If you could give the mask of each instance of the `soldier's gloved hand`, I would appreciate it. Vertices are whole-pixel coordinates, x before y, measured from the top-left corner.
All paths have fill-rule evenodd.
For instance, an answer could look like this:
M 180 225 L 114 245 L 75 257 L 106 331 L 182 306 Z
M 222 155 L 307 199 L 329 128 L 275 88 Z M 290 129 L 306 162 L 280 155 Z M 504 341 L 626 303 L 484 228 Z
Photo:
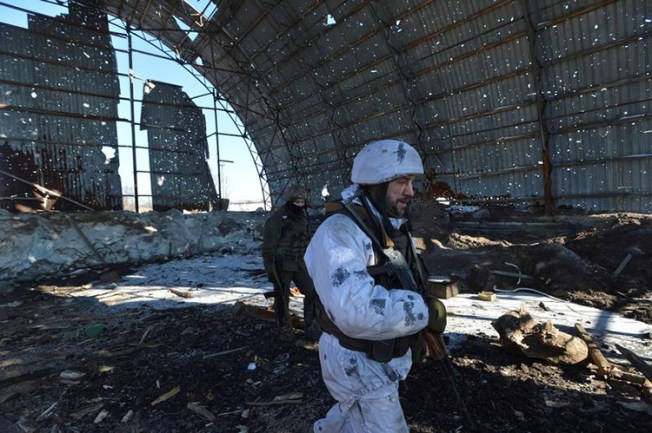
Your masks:
M 444 332 L 447 322 L 447 314 L 446 309 L 444 305 L 438 298 L 431 296 L 426 296 L 424 299 L 428 308 L 429 318 L 427 328 L 432 332 L 440 334 Z

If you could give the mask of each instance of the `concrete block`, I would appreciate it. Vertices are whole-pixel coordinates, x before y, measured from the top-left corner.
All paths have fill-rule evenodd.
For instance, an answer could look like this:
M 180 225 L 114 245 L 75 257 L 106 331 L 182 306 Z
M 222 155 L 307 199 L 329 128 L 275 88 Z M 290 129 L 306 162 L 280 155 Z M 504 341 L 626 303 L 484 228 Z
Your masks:
M 428 279 L 428 285 L 426 290 L 429 294 L 441 299 L 447 299 L 455 296 L 459 294 L 460 288 L 460 284 L 459 280 L 453 280 L 447 276 L 430 276 Z

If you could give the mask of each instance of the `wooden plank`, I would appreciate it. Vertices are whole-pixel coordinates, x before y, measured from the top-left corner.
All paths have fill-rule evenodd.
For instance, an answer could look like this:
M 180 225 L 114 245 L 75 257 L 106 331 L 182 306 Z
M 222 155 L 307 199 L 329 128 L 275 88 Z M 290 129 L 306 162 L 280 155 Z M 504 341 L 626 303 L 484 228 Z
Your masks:
M 192 293 L 188 291 L 178 289 L 174 288 L 170 288 L 169 291 L 178 296 L 185 298 L 190 298 L 192 297 Z
M 608 376 L 612 370 L 612 366 L 604 356 L 598 346 L 594 341 L 592 337 L 585 329 L 580 323 L 576 323 L 575 327 L 579 334 L 580 338 L 585 341 L 589 349 L 589 356 L 591 360 L 598 368 L 599 374 L 603 376 Z
M 276 322 L 276 317 L 275 312 L 271 309 L 245 304 L 241 301 L 237 301 L 232 308 L 232 314 L 236 316 L 241 315 L 246 315 L 250 317 L 270 322 Z M 303 319 L 292 314 L 290 317 L 293 329 L 304 329 L 305 325 Z
M 623 354 L 634 367 L 638 370 L 650 381 L 652 381 L 652 367 L 649 365 L 640 357 L 633 352 L 617 344 L 616 343 L 616 348 Z

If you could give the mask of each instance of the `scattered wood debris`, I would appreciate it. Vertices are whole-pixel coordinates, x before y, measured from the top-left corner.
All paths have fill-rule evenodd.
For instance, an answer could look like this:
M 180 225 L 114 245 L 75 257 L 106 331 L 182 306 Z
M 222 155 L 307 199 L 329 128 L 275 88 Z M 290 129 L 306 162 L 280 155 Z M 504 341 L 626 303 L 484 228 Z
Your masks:
M 234 303 L 231 312 L 234 316 L 244 315 L 266 321 L 276 323 L 276 317 L 274 311 L 271 309 L 246 304 L 240 301 Z M 291 319 L 293 328 L 298 329 L 304 329 L 305 325 L 303 319 L 295 315 L 291 314 L 290 320 Z
M 216 416 L 203 406 L 196 402 L 190 402 L 187 404 L 187 408 L 193 412 L 201 416 L 207 420 L 213 422 L 211 421 L 215 421 L 216 417 Z
M 203 356 L 202 359 L 207 359 L 216 357 L 221 356 L 227 354 L 234 353 L 240 351 L 241 351 L 247 348 L 247 346 L 244 346 L 237 348 L 209 354 Z
M 648 381 L 652 381 L 652 367 L 647 364 L 643 359 L 630 350 L 620 345 L 616 344 L 616 348 L 628 359 L 633 366 L 643 374 Z
M 633 384 L 640 385 L 647 389 L 652 389 L 652 383 L 646 377 L 623 371 L 620 369 L 613 366 L 606 358 L 598 346 L 594 341 L 593 338 L 585 329 L 581 324 L 577 323 L 575 327 L 582 339 L 587 343 L 589 350 L 589 358 L 594 365 L 598 368 L 598 373 L 599 375 L 609 379 L 615 379 L 621 381 L 625 381 Z M 618 344 L 617 346 L 618 350 L 623 349 Z
M 478 298 L 481 300 L 485 301 L 492 302 L 496 301 L 496 295 L 494 292 L 486 291 L 482 291 L 478 292 Z
M 192 293 L 189 291 L 174 288 L 170 288 L 169 291 L 178 296 L 185 298 L 190 298 L 192 297 Z
M 180 386 L 176 386 L 175 388 L 157 398 L 157 399 L 150 403 L 151 406 L 154 406 L 168 400 L 173 397 L 180 392 Z
M 96 424 L 100 423 L 106 418 L 109 416 L 109 412 L 105 409 L 102 409 L 98 414 L 94 420 L 94 424 Z
M 272 405 L 295 404 L 300 404 L 304 403 L 303 398 L 303 392 L 295 392 L 293 393 L 277 396 L 271 401 L 263 402 L 248 402 L 247 404 L 251 406 L 268 406 Z
M 598 367 L 598 371 L 601 376 L 607 376 L 611 373 L 612 369 L 611 364 L 607 360 L 591 336 L 580 323 L 576 323 L 575 327 L 578 332 L 580 337 L 585 341 L 589 350 L 589 357 L 592 362 Z
M 134 412 L 134 411 L 130 409 L 123 417 L 121 420 L 122 423 L 127 423 L 133 418 Z
M 79 420 L 90 414 L 97 413 L 103 409 L 105 403 L 99 402 L 101 403 L 93 403 L 83 407 L 79 410 L 70 415 L 74 419 Z

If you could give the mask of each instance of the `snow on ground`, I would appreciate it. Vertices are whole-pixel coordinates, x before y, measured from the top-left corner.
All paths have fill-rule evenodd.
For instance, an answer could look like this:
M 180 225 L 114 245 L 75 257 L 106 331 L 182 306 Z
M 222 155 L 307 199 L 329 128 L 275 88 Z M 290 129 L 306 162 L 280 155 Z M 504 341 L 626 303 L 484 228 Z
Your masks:
M 463 294 L 444 300 L 449 314 L 447 332 L 451 341 L 451 347 L 462 342 L 467 335 L 489 335 L 498 337 L 498 333 L 493 329 L 491 322 L 510 310 L 519 310 L 522 303 L 536 321 L 542 324 L 549 320 L 561 331 L 574 335 L 578 335 L 574 329 L 575 323 L 580 323 L 604 349 L 612 350 L 614 354 L 618 354 L 615 343 L 625 347 L 644 357 L 652 357 L 652 348 L 649 343 L 649 337 L 652 333 L 652 326 L 642 322 L 631 319 L 606 311 L 565 301 L 523 288 L 512 292 L 497 292 L 496 302 L 481 301 L 476 294 Z
M 146 265 L 134 272 L 124 275 L 120 281 L 116 282 L 93 285 L 80 291 L 74 292 L 74 296 L 93 297 L 108 306 L 123 308 L 131 308 L 139 306 L 155 309 L 182 308 L 189 307 L 195 304 L 208 304 L 221 305 L 229 309 L 237 300 L 251 305 L 268 306 L 272 304 L 272 299 L 266 300 L 263 294 L 273 290 L 272 284 L 268 281 L 263 268 L 262 257 L 254 255 L 227 254 L 215 256 L 206 255 L 187 259 L 180 259 L 162 263 Z M 295 314 L 302 317 L 302 296 L 292 298 L 290 307 Z M 192 297 L 184 298 L 174 293 L 171 289 L 189 293 Z
M 189 307 L 195 304 L 219 304 L 229 309 L 237 300 L 255 306 L 270 306 L 273 299 L 265 299 L 264 294 L 273 289 L 263 270 L 262 258 L 258 255 L 225 254 L 216 256 L 200 256 L 144 266 L 135 272 L 125 275 L 117 282 L 89 286 L 80 291 L 74 292 L 74 296 L 93 297 L 108 306 L 120 308 L 146 307 L 154 309 Z M 443 300 L 449 312 L 447 334 L 451 349 L 461 343 L 469 336 L 498 338 L 498 334 L 492 327 L 491 322 L 510 310 L 518 310 L 523 302 L 534 319 L 542 323 L 550 320 L 562 331 L 575 335 L 572 327 L 579 322 L 603 347 L 617 354 L 616 343 L 629 349 L 646 358 L 652 357 L 652 348 L 647 341 L 652 332 L 652 326 L 605 311 L 565 301 L 537 292 L 525 289 L 497 293 L 497 301 L 490 302 L 481 300 L 474 294 L 462 294 Z M 291 297 L 291 311 L 298 316 L 302 316 L 302 296 Z M 185 298 L 173 293 L 170 288 L 190 293 L 191 297 Z

